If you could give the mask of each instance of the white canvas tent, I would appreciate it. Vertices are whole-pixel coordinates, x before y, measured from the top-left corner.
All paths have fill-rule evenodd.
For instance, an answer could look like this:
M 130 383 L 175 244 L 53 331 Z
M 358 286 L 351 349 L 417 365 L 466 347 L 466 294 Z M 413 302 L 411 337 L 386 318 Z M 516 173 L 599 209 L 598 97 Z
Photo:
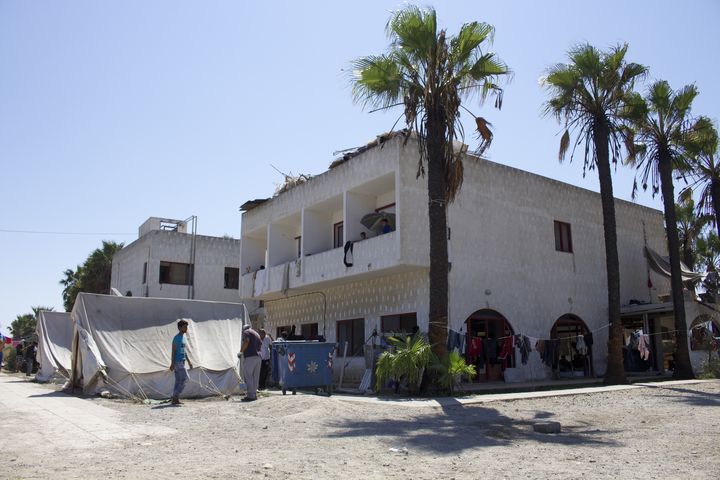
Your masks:
M 80 293 L 71 314 L 75 328 L 72 351 L 72 385 L 82 385 L 85 392 L 91 394 L 103 389 L 120 395 L 144 398 L 170 398 L 174 383 L 174 374 L 169 370 L 172 338 L 178 332 L 176 323 L 182 318 L 189 322 L 187 334 L 188 356 L 194 367 L 189 373 L 189 378 L 182 397 L 195 397 L 237 393 L 240 383 L 237 367 L 237 354 L 240 350 L 242 325 L 247 321 L 245 306 L 240 304 L 191 300 L 112 296 Z
M 74 331 L 70 313 L 62 312 L 41 311 L 37 318 L 37 325 L 38 347 L 37 358 L 40 366 L 35 379 L 41 382 L 46 382 L 53 378 L 57 373 L 68 379 L 70 373 L 72 340 Z

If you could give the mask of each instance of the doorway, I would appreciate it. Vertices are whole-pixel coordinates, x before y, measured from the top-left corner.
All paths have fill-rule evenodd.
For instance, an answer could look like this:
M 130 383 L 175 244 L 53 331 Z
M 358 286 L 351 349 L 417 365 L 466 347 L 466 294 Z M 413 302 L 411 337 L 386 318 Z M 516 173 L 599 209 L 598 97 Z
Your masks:
M 475 380 L 479 382 L 503 380 L 503 371 L 507 368 L 515 368 L 514 348 L 512 346 L 512 338 L 514 331 L 507 319 L 498 312 L 488 309 L 483 309 L 475 312 L 468 317 L 466 323 L 468 334 L 466 338 L 466 363 L 475 365 L 477 372 Z

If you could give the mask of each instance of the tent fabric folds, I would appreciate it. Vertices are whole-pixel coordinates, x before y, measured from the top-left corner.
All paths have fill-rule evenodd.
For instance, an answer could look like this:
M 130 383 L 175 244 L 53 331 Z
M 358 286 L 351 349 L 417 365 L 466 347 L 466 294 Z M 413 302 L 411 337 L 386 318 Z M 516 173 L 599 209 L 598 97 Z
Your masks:
M 74 331 L 70 313 L 63 312 L 41 311 L 37 318 L 37 326 L 38 346 L 37 359 L 40 365 L 36 378 L 39 382 L 46 382 L 52 379 L 56 373 L 68 378 L 70 374 L 72 340 Z
M 645 246 L 645 254 L 651 269 L 660 275 L 669 278 L 671 277 L 669 257 L 662 256 L 653 250 Z M 703 278 L 703 274 L 694 272 L 681 261 L 681 274 L 683 282 L 700 280 Z
M 187 334 L 188 356 L 194 368 L 189 371 L 189 379 L 182 397 L 196 397 L 237 393 L 241 382 L 237 368 L 237 354 L 240 350 L 242 327 L 247 320 L 244 304 L 190 300 L 136 297 L 122 297 L 80 293 L 71 314 L 75 328 L 71 364 L 73 385 L 81 385 L 86 393 L 95 393 L 100 389 L 124 396 L 137 396 L 145 398 L 170 398 L 174 383 L 174 375 L 169 369 L 171 362 L 171 340 L 177 333 L 177 322 L 183 318 L 189 322 Z

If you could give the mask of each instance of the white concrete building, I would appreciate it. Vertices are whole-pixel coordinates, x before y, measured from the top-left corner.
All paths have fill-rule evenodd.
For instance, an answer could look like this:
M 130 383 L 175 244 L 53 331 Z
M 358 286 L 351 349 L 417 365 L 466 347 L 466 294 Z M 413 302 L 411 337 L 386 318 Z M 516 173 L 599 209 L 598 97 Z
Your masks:
M 316 332 L 333 342 L 348 343 L 348 355 L 353 357 L 349 375 L 356 380 L 363 372 L 362 346 L 373 332 L 408 331 L 415 324 L 424 332 L 428 331 L 429 245 L 426 178 L 416 178 L 418 155 L 416 143 L 396 134 L 382 137 L 333 163 L 328 171 L 271 199 L 250 201 L 243 205 L 240 297 L 265 301 L 265 328 L 273 334 L 293 326 L 307 337 Z M 568 375 L 603 374 L 606 364 L 608 328 L 606 276 L 600 194 L 472 156 L 466 156 L 463 189 L 448 211 L 449 233 L 449 328 L 467 336 L 499 339 L 516 333 L 539 339 L 566 338 L 592 333 L 594 344 L 591 355 L 571 359 Z M 657 294 L 669 292 L 669 281 L 650 271 L 643 253 L 645 245 L 658 252 L 666 252 L 662 212 L 617 199 L 616 203 L 622 303 L 657 301 Z M 525 366 L 516 351 L 498 367 L 485 361 L 479 380 L 547 378 L 552 372 L 533 353 Z M 395 214 L 396 230 L 380 235 L 360 223 L 364 215 L 375 212 Z M 352 266 L 345 266 L 344 244 L 353 241 Z M 662 343 L 652 343 L 658 358 L 664 356 Z M 370 237 L 361 241 L 361 232 Z
M 239 270 L 240 240 L 199 235 L 188 233 L 186 222 L 178 220 L 150 217 L 139 229 L 139 238 L 113 255 L 111 285 L 124 295 L 166 298 L 176 298 L 233 302 L 239 302 Z

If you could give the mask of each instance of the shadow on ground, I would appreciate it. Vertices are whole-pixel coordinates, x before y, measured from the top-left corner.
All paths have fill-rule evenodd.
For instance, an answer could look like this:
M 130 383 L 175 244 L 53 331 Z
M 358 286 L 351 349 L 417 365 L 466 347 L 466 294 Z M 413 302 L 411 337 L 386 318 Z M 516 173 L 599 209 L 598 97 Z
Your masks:
M 697 407 L 708 406 L 716 407 L 720 406 L 720 394 L 695 390 L 688 388 L 665 386 L 659 384 L 657 385 L 647 385 L 647 388 L 658 390 L 663 390 L 676 393 L 681 395 L 674 395 L 670 393 L 661 396 L 672 399 L 676 401 L 686 403 L 692 406 L 699 406 Z
M 327 425 L 336 430 L 326 436 L 338 438 L 359 437 L 381 437 L 386 439 L 389 446 L 402 447 L 440 454 L 450 454 L 481 447 L 505 446 L 520 442 L 537 442 L 562 445 L 609 446 L 619 446 L 617 442 L 607 439 L 607 434 L 614 432 L 593 429 L 586 424 L 579 422 L 580 426 L 572 427 L 563 425 L 561 434 L 543 434 L 534 432 L 532 424 L 552 417 L 553 413 L 542 411 L 535 412 L 532 419 L 515 419 L 501 414 L 495 409 L 477 405 L 463 405 L 458 402 L 444 402 L 441 413 L 437 410 L 420 412 L 414 416 L 402 418 L 379 418 L 375 420 L 341 421 Z

